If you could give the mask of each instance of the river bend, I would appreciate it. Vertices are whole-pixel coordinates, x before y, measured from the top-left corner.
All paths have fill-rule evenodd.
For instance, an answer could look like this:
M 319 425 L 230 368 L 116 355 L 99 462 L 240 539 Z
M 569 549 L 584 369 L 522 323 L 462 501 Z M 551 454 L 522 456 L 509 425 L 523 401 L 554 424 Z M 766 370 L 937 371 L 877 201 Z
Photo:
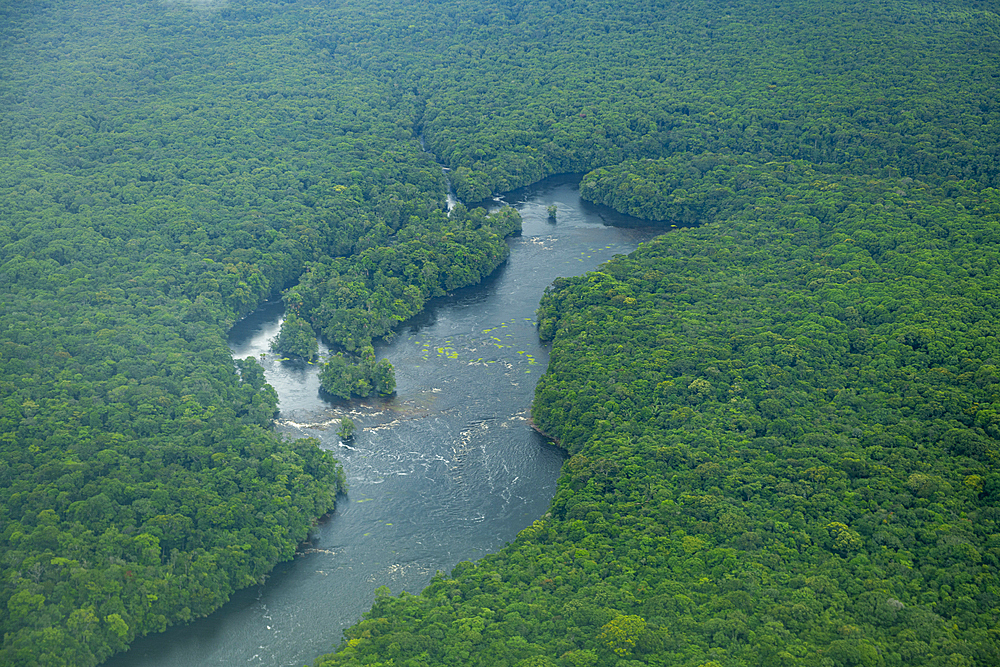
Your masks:
M 557 177 L 505 196 L 522 213 L 523 233 L 511 239 L 510 259 L 483 284 L 433 301 L 425 312 L 406 324 L 392 341 L 378 346 L 378 355 L 390 358 L 396 368 L 397 392 L 392 398 L 337 403 L 319 397 L 318 366 L 283 361 L 268 352 L 268 341 L 277 335 L 283 311 L 280 303 L 267 304 L 235 327 L 229 338 L 234 357 L 263 356 L 267 379 L 280 394 L 279 430 L 291 437 L 314 436 L 342 462 L 351 488 L 293 561 L 279 565 L 265 583 L 237 593 L 227 605 L 203 620 L 137 641 L 130 651 L 106 662 L 107 667 L 196 667 L 222 665 L 300 666 L 335 648 L 343 629 L 355 623 L 371 605 L 376 587 L 419 593 L 435 572 L 498 550 L 548 509 L 564 455 L 527 426 L 534 386 L 548 363 L 547 350 L 538 341 L 534 315 L 543 290 L 557 277 L 581 274 L 620 253 L 628 253 L 659 231 L 580 200 L 575 178 Z M 334 432 L 345 413 L 360 427 L 354 442 L 342 444 Z M 557 206 L 557 221 L 549 220 L 547 206 Z

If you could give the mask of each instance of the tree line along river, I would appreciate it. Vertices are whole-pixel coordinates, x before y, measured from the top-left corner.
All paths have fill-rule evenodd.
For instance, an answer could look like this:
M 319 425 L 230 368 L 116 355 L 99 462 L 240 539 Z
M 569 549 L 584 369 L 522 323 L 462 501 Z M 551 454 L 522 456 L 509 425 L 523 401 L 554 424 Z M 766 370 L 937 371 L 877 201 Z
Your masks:
M 547 366 L 547 349 L 538 340 L 534 313 L 542 292 L 555 278 L 582 273 L 664 231 L 580 200 L 576 176 L 554 177 L 504 197 L 523 215 L 523 233 L 510 239 L 512 255 L 486 282 L 434 301 L 425 312 L 403 325 L 395 338 L 377 350 L 395 364 L 398 390 L 390 398 L 348 402 L 331 402 L 319 395 L 318 365 L 284 361 L 267 349 L 270 339 L 277 335 L 284 309 L 280 303 L 267 303 L 232 329 L 229 342 L 235 358 L 262 357 L 268 382 L 279 392 L 281 410 L 276 428 L 290 437 L 314 436 L 340 460 L 347 474 L 351 491 L 339 499 L 336 512 L 322 520 L 293 561 L 279 565 L 264 584 L 238 592 L 228 604 L 207 618 L 135 642 L 130 650 L 105 662 L 106 667 L 197 667 L 213 665 L 302 665 L 337 646 L 342 629 L 356 622 L 372 603 L 376 587 L 418 593 L 436 572 L 497 550 L 548 509 L 564 454 L 529 427 L 528 417 L 535 384 Z M 343 444 L 334 432 L 345 414 L 360 427 L 354 441 Z M 547 212 L 556 205 L 554 222 Z

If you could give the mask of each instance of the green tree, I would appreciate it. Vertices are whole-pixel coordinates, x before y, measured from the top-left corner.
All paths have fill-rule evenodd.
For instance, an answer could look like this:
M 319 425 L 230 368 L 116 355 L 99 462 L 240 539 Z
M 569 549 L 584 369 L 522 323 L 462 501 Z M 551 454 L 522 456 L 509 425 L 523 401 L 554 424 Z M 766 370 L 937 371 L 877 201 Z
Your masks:
M 646 620 L 636 615 L 621 615 L 602 626 L 598 640 L 615 654 L 620 657 L 627 657 L 631 655 L 640 636 L 646 630 Z
M 278 337 L 271 341 L 271 349 L 276 352 L 303 358 L 308 361 L 314 360 L 318 354 L 318 342 L 310 324 L 293 313 L 288 313 L 282 323 Z
M 337 434 L 342 440 L 349 441 L 354 438 L 356 431 L 356 427 L 353 420 L 346 416 L 341 419 Z

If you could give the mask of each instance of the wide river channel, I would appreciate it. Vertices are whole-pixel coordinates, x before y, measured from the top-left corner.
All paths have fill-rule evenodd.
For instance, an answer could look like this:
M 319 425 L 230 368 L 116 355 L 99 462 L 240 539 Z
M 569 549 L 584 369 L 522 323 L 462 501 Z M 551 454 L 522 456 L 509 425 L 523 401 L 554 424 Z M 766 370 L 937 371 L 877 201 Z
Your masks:
M 510 239 L 511 258 L 484 283 L 433 301 L 426 312 L 404 325 L 392 341 L 377 346 L 378 357 L 388 357 L 396 367 L 397 391 L 391 398 L 346 402 L 328 401 L 319 395 L 318 366 L 284 361 L 268 351 L 269 340 L 277 335 L 283 313 L 280 303 L 268 304 L 234 327 L 229 340 L 234 357 L 262 357 L 267 378 L 280 394 L 279 430 L 291 437 L 314 436 L 344 465 L 350 492 L 338 499 L 336 511 L 322 521 L 293 561 L 279 565 L 265 583 L 237 593 L 229 603 L 207 618 L 136 642 L 130 651 L 106 662 L 106 667 L 190 667 L 228 665 L 302 666 L 337 647 L 343 629 L 357 622 L 372 603 L 377 586 L 418 594 L 437 570 L 450 571 L 457 563 L 497 551 L 548 509 L 565 454 L 529 428 L 528 419 L 534 388 L 549 359 L 537 336 L 535 310 L 546 287 L 558 276 L 579 275 L 665 230 L 639 226 L 636 221 L 580 200 L 576 178 L 556 177 L 504 196 L 523 216 L 523 234 Z M 352 443 L 341 443 L 334 431 L 345 414 L 360 428 Z M 548 219 L 547 206 L 557 206 L 557 221 Z

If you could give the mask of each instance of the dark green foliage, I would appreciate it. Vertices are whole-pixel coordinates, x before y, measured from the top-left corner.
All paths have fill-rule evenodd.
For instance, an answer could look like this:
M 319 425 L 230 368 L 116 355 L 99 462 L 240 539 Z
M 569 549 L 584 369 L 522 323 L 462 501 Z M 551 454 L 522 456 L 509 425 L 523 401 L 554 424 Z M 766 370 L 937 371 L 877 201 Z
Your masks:
M 396 385 L 394 368 L 386 358 L 375 362 L 375 351 L 370 345 L 362 349 L 360 356 L 356 359 L 350 359 L 341 354 L 332 355 L 320 372 L 321 388 L 328 393 L 343 399 L 348 399 L 353 396 L 366 397 L 373 395 L 391 395 L 395 390 Z
M 307 321 L 299 317 L 294 313 L 289 313 L 282 323 L 278 337 L 271 342 L 271 349 L 281 354 L 286 354 L 302 358 L 308 361 L 314 360 L 318 354 L 318 343 L 315 333 Z
M 396 386 L 395 371 L 391 363 L 386 359 L 378 360 L 372 370 L 372 377 L 371 382 L 374 393 L 378 395 L 388 395 L 394 393 Z
M 383 594 L 337 652 L 317 664 L 502 665 L 991 665 L 1000 661 L 998 515 L 997 340 L 996 259 L 1000 255 L 995 140 L 998 120 L 989 87 L 997 68 L 995 17 L 973 3 L 889 3 L 665 4 L 600 2 L 465 7 L 456 2 L 435 5 L 434 21 L 423 24 L 419 4 L 406 15 L 418 35 L 454 34 L 452 49 L 407 47 L 410 74 L 429 93 L 422 124 L 427 143 L 445 161 L 460 197 L 485 196 L 559 172 L 595 170 L 581 184 L 583 196 L 638 216 L 707 228 L 668 235 L 586 277 L 557 281 L 539 309 L 540 336 L 554 342 L 549 371 L 538 388 L 533 419 L 571 452 L 551 512 L 501 552 L 437 577 L 420 596 Z M 399 51 L 352 48 L 344 55 L 370 71 L 386 70 Z
M 732 178 L 754 181 L 753 203 L 696 230 L 666 235 L 584 277 L 557 281 L 538 312 L 553 342 L 550 366 L 537 390 L 533 418 L 571 452 L 550 512 L 502 552 L 438 577 L 420 597 L 382 598 L 365 621 L 347 632 L 348 644 L 321 664 L 362 664 L 404 646 L 426 658 L 413 664 L 515 664 L 534 655 L 567 664 L 609 665 L 627 658 L 654 665 L 755 664 L 924 664 L 924 656 L 949 656 L 960 664 L 991 665 L 1000 657 L 995 591 L 1000 585 L 997 500 L 987 489 L 1000 457 L 993 415 L 998 398 L 996 322 L 1000 320 L 1000 285 L 993 265 L 1000 256 L 1000 197 L 994 190 L 976 193 L 959 183 L 940 190 L 919 182 L 846 177 L 831 181 L 802 163 L 740 163 Z
M 414 218 L 396 234 L 368 242 L 367 235 L 359 242 L 367 247 L 357 255 L 312 263 L 298 285 L 288 291 L 285 300 L 321 329 L 328 340 L 352 352 L 370 345 L 373 338 L 390 336 L 396 325 L 420 312 L 428 299 L 458 288 L 475 284 L 494 271 L 509 254 L 506 237 L 520 230 L 521 220 L 515 209 L 507 207 L 489 216 L 482 207 L 469 212 L 460 204 L 448 214 L 437 210 L 425 219 Z
M 330 65 L 293 26 L 308 22 L 269 3 L 251 3 L 254 21 L 170 3 L 9 3 L 0 8 L 0 287 L 0 632 L 0 664 L 93 666 L 141 635 L 206 615 L 293 553 L 316 517 L 330 510 L 345 478 L 335 461 L 312 440 L 287 442 L 269 430 L 278 400 L 255 360 L 232 361 L 224 336 L 230 325 L 298 276 L 307 262 L 329 253 L 347 253 L 376 219 L 392 226 L 442 206 L 444 180 L 431 157 L 397 140 L 414 115 L 405 95 L 391 111 L 379 83 L 361 87 L 336 75 L 317 79 Z M 299 54 L 293 71 L 279 60 L 282 53 Z M 352 136 L 362 125 L 370 130 L 363 141 Z
M 315 516 L 329 510 L 345 475 L 312 441 L 285 442 L 268 430 L 277 402 L 254 359 L 232 362 L 223 335 L 235 321 L 306 273 L 287 294 L 290 347 L 311 354 L 310 329 L 355 354 L 420 310 L 427 299 L 478 281 L 503 261 L 518 215 L 457 209 L 446 217 L 443 162 L 460 197 L 473 202 L 554 173 L 593 171 L 581 186 L 588 197 L 636 215 L 710 227 L 667 237 L 582 279 L 559 281 L 541 306 L 540 335 L 553 342 L 552 369 L 539 388 L 534 418 L 572 451 L 551 512 L 502 553 L 435 579 L 425 595 L 393 599 L 384 591 L 333 662 L 486 665 L 997 664 L 1000 378 L 997 339 L 997 137 L 998 25 L 994 7 L 974 0 L 738 3 L 570 2 L 406 2 L 76 3 L 15 1 L 0 6 L 0 569 L 0 664 L 93 665 L 142 634 L 203 615 L 290 555 Z M 337 396 L 392 392 L 391 365 L 366 351 L 357 362 L 334 356 L 324 370 L 324 387 Z
M 345 399 L 350 399 L 354 385 L 355 366 L 341 354 L 332 356 L 323 367 L 320 373 L 320 379 L 323 390 L 332 395 Z M 367 397 L 370 393 L 370 385 L 363 395 Z
M 456 0 L 428 3 L 377 3 L 355 0 L 343 4 L 342 21 L 330 30 L 339 60 L 392 80 L 404 80 L 425 96 L 420 125 L 427 145 L 448 167 L 459 198 L 473 202 L 556 173 L 582 172 L 627 160 L 709 152 L 800 159 L 876 174 L 887 168 L 897 175 L 973 178 L 985 185 L 1000 186 L 1000 167 L 991 148 L 1000 132 L 994 85 L 998 64 L 995 6 L 966 0 L 929 3 L 912 1 L 788 0 L 767 4 L 699 1 L 678 3 L 591 0 L 553 3 L 469 2 Z M 374 23 L 385 30 L 364 33 Z
M 755 158 L 749 156 L 739 159 L 733 156 L 707 153 L 694 156 L 684 154 L 656 160 L 650 159 L 623 162 L 617 165 L 602 167 L 585 175 L 580 184 L 581 198 L 606 205 L 633 216 L 650 220 L 669 221 L 688 226 L 714 219 L 727 212 L 737 211 L 753 203 L 756 196 L 754 174 L 746 168 L 755 162 Z

